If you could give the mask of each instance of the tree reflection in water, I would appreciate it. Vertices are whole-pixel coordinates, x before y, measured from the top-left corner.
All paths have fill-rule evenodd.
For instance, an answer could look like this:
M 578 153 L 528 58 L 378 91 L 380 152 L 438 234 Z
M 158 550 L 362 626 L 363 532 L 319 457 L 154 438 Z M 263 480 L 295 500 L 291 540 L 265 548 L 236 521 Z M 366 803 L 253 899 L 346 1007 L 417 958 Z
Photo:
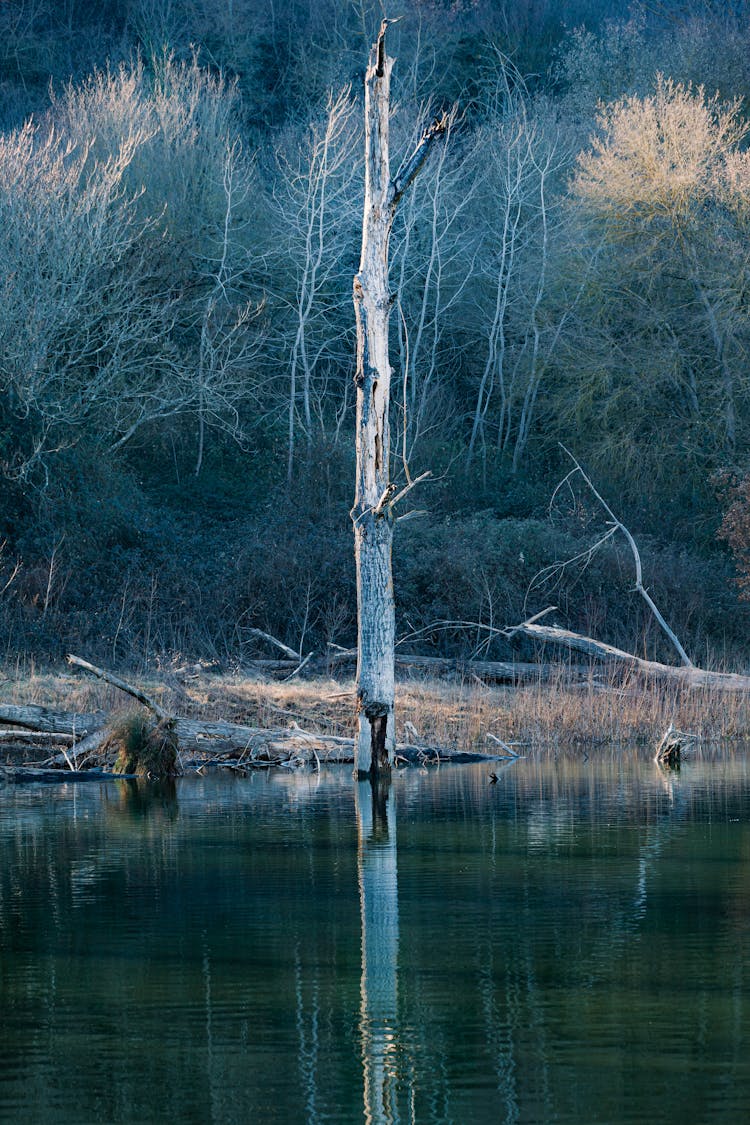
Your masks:
M 484 767 L 399 772 L 390 791 L 373 789 L 337 772 L 185 780 L 165 789 L 126 782 L 42 790 L 14 785 L 0 794 L 0 1120 L 36 1120 L 41 1125 L 78 1125 L 82 1121 L 314 1124 L 424 1125 L 613 1122 L 750 1121 L 750 895 L 750 757 L 732 752 L 717 760 L 690 760 L 677 775 L 617 753 L 598 761 L 521 761 L 490 786 Z
M 358 830 L 358 871 L 361 917 L 361 952 L 362 956 L 360 1028 L 363 1074 L 363 1108 L 366 1125 L 390 1125 L 398 1120 L 397 1101 L 397 975 L 399 931 L 396 816 L 395 805 L 388 781 L 358 781 L 355 796 Z

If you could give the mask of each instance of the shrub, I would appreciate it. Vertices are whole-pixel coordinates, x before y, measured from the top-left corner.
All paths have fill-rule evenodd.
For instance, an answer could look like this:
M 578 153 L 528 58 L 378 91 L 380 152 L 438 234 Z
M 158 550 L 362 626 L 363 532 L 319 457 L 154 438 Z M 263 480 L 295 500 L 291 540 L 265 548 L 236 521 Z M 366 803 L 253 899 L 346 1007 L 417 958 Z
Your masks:
M 177 776 L 178 771 L 177 740 L 171 720 L 154 721 L 142 712 L 128 712 L 114 721 L 101 750 L 107 755 L 116 754 L 114 772 L 158 779 Z

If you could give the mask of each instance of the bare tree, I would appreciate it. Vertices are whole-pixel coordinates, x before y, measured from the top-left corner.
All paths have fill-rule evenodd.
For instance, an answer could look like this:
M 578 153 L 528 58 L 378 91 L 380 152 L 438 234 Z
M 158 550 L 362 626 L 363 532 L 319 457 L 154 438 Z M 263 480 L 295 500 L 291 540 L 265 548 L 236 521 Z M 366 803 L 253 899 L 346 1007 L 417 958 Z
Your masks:
M 353 154 L 359 134 L 349 88 L 329 97 L 324 114 L 301 130 L 296 126 L 288 130 L 276 146 L 276 164 L 279 174 L 271 200 L 275 216 L 275 244 L 271 255 L 277 278 L 275 297 L 286 322 L 278 342 L 287 388 L 287 479 L 293 478 L 298 431 L 302 431 L 309 450 L 313 435 L 314 415 L 320 413 L 327 370 L 341 365 L 351 346 L 350 329 L 342 314 L 348 299 L 342 280 L 342 262 L 355 234 L 348 221 L 353 209 L 354 178 L 359 168 Z
M 225 200 L 224 214 L 219 219 L 212 253 L 207 254 L 204 264 L 206 292 L 198 297 L 199 333 L 197 372 L 198 400 L 197 408 L 199 428 L 195 475 L 200 475 L 203 459 L 207 421 L 236 435 L 242 434 L 236 405 L 247 395 L 247 370 L 250 360 L 257 354 L 260 343 L 260 333 L 248 331 L 250 324 L 259 315 L 260 307 L 239 296 L 247 288 L 245 277 L 250 264 L 246 254 L 237 258 L 237 214 L 246 202 L 251 184 L 247 169 L 243 167 L 242 147 L 239 141 L 227 139 L 221 176 Z
M 484 463 L 488 447 L 488 432 L 493 435 L 496 448 L 511 455 L 514 472 L 518 467 L 530 434 L 541 380 L 557 345 L 567 313 L 563 310 L 550 317 L 547 313 L 553 240 L 559 221 L 561 194 L 555 192 L 555 180 L 568 161 L 554 129 L 530 113 L 520 95 L 511 97 L 501 119 L 484 127 L 481 145 L 486 167 L 482 229 L 486 233 L 476 267 L 480 335 L 484 341 L 483 362 L 477 382 L 467 454 L 468 466 L 480 452 Z
M 357 693 L 359 728 L 354 772 L 375 776 L 389 772 L 395 743 L 394 700 L 394 666 L 395 622 L 391 557 L 396 503 L 410 486 L 400 492 L 390 481 L 390 437 L 389 412 L 391 372 L 388 333 L 391 298 L 389 288 L 388 247 L 393 222 L 399 202 L 422 168 L 434 140 L 445 132 L 449 120 L 446 115 L 428 127 L 394 178 L 390 176 L 389 154 L 390 80 L 394 60 L 386 55 L 385 38 L 389 21 L 384 19 L 371 53 L 365 79 L 365 193 L 360 266 L 353 283 L 357 335 L 356 486 L 353 514 L 358 600 L 358 644 Z
M 199 420 L 198 468 L 202 460 L 205 428 L 210 424 L 237 432 L 237 406 L 248 394 L 247 369 L 258 339 L 249 292 L 254 262 L 247 248 L 253 169 L 231 131 L 231 91 L 193 63 L 178 64 L 166 56 L 149 78 L 140 63 L 112 72 L 96 72 L 86 82 L 55 97 L 47 120 L 0 136 L 0 259 L 7 264 L 2 281 L 0 403 L 23 435 L 5 469 L 24 474 L 36 466 L 45 470 L 53 453 L 84 439 L 111 451 L 125 446 L 143 426 L 188 413 Z
M 111 158 L 88 167 L 88 151 L 31 125 L 0 138 L 0 254 L 7 265 L 2 285 L 0 386 L 7 408 L 27 437 L 16 449 L 12 469 L 23 473 L 44 462 L 53 450 L 76 441 L 82 423 L 96 419 L 98 432 L 116 437 L 128 400 L 156 394 L 162 377 L 174 372 L 175 353 L 162 349 L 157 361 L 158 341 L 169 338 L 174 320 L 174 304 L 141 286 L 147 267 L 144 247 L 153 222 L 139 217 L 135 199 L 125 188 L 125 172 L 145 138 L 143 132 L 125 136 Z
M 396 390 L 398 404 L 403 413 L 401 429 L 401 452 L 403 461 L 408 464 L 419 442 L 437 427 L 445 435 L 457 406 L 453 378 L 461 360 L 455 322 L 462 316 L 477 255 L 478 231 L 472 227 L 472 210 L 480 177 L 481 152 L 471 136 L 466 139 L 451 136 L 456 125 L 456 113 L 450 114 L 446 126 L 446 141 L 422 175 L 419 193 L 411 192 L 400 210 L 394 232 L 393 275 L 398 304 L 397 323 L 401 385 Z M 431 120 L 424 109 L 410 140 L 413 147 Z

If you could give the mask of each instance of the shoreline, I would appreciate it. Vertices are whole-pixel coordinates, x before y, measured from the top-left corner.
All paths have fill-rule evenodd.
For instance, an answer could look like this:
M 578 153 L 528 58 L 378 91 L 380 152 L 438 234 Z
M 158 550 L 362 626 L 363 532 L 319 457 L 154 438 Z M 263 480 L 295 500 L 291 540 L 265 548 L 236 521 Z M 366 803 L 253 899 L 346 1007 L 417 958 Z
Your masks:
M 602 746 L 654 749 L 670 724 L 695 738 L 697 745 L 719 743 L 736 744 L 750 740 L 750 694 L 728 695 L 706 689 L 689 689 L 650 682 L 636 675 L 593 666 L 586 682 L 568 683 L 562 664 L 559 679 L 516 687 L 489 685 L 470 677 L 439 679 L 399 678 L 396 685 L 397 741 L 412 747 L 441 748 L 492 757 L 546 753 L 587 754 Z M 262 730 L 347 739 L 354 734 L 354 681 L 323 678 L 278 682 L 251 676 L 168 670 L 137 677 L 138 683 L 170 713 L 186 719 L 230 722 Z M 66 672 L 34 672 L 0 680 L 0 704 L 37 705 L 77 712 L 103 711 L 115 715 L 133 710 L 133 703 L 113 687 Z M 41 743 L 11 754 L 10 746 L 0 745 L 0 762 L 16 764 L 39 762 Z

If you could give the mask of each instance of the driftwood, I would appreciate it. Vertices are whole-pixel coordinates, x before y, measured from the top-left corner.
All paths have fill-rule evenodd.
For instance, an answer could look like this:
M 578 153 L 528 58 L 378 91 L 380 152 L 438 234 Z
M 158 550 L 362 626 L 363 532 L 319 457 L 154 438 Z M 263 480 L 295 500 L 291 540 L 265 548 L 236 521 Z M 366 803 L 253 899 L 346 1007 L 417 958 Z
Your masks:
M 353 763 L 354 759 L 354 739 L 331 735 L 310 733 L 297 728 L 272 729 L 249 727 L 222 721 L 197 720 L 177 717 L 173 721 L 181 752 L 195 756 L 194 767 L 205 761 L 235 761 L 249 768 L 255 766 L 291 764 Z M 103 713 L 89 714 L 55 711 L 43 707 L 0 704 L 0 723 L 35 731 L 42 737 L 49 731 L 69 735 L 85 733 L 88 739 L 103 738 L 106 717 Z M 498 755 L 462 752 L 439 747 L 399 745 L 396 752 L 402 760 L 411 763 L 488 761 L 497 760 Z M 80 771 L 69 769 L 46 771 L 59 775 L 57 780 L 74 780 L 80 772 L 93 779 L 107 776 L 92 770 Z M 87 747 L 82 740 L 74 746 L 74 763 Z M 59 755 L 59 764 L 67 763 L 70 756 Z M 27 778 L 31 780 L 46 780 L 42 778 Z
M 678 768 L 681 760 L 681 753 L 686 743 L 690 737 L 675 729 L 672 722 L 669 726 L 658 745 L 655 753 L 654 760 L 658 765 L 668 768 Z
M 623 663 L 629 667 L 651 677 L 671 680 L 690 688 L 711 688 L 724 692 L 750 692 L 750 676 L 733 673 L 714 672 L 691 666 L 677 667 L 645 659 L 589 637 L 554 626 L 546 626 L 531 622 L 525 622 L 506 631 L 509 636 L 520 633 L 539 641 L 553 643 L 574 651 L 581 652 L 595 659 Z
M 174 727 L 181 750 L 187 753 L 231 756 L 238 754 L 246 755 L 250 760 L 277 760 L 296 755 L 312 760 L 314 754 L 325 761 L 353 760 L 353 739 L 308 733 L 298 728 L 273 729 L 250 727 L 226 722 L 179 718 L 174 719 Z M 348 758 L 341 758 L 342 751 L 348 754 Z
M 42 732 L 34 730 L 10 728 L 6 730 L 0 730 L 0 743 L 11 743 L 15 745 L 33 745 L 43 741 L 46 745 L 55 744 L 61 744 L 68 746 L 76 740 L 72 733 L 50 732 Z
M 354 738 L 313 733 L 296 728 L 271 729 L 246 727 L 226 722 L 213 722 L 178 718 L 173 721 L 181 749 L 186 753 L 209 754 L 215 757 L 240 757 L 248 764 L 255 762 L 282 762 L 292 757 L 306 763 L 352 763 L 354 759 Z M 499 755 L 458 751 L 440 747 L 398 744 L 397 753 L 404 761 L 420 763 L 424 761 L 459 762 L 478 762 L 497 759 Z
M 16 705 L 0 703 L 0 724 L 12 727 L 17 727 L 52 737 L 59 735 L 70 735 L 77 740 L 103 728 L 107 717 L 104 712 L 83 713 L 67 712 L 36 705 Z

